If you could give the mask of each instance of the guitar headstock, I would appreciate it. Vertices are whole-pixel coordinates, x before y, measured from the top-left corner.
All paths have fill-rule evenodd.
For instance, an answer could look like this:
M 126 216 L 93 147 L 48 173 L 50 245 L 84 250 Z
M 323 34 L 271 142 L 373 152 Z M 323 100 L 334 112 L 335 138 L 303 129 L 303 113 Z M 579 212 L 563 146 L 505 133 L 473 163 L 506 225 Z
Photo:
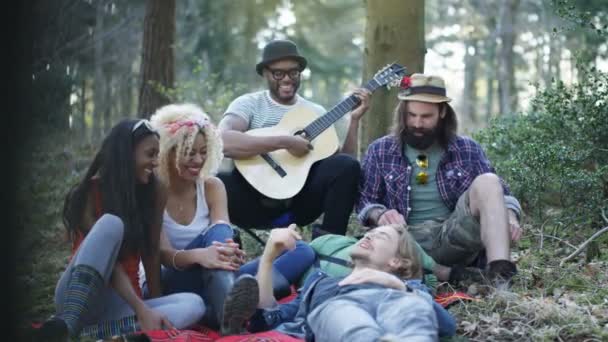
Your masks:
M 399 86 L 401 80 L 406 73 L 406 68 L 396 63 L 391 64 L 387 65 L 376 73 L 373 77 L 374 81 L 378 83 L 378 87 L 387 85 L 388 88 L 393 87 Z

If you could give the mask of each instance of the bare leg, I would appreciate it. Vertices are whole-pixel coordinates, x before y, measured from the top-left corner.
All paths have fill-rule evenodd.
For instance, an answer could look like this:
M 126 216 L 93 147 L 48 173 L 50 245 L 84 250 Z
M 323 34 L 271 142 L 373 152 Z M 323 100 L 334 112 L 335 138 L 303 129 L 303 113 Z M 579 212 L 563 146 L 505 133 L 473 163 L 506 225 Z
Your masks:
M 499 260 L 510 260 L 510 238 L 507 211 L 505 206 L 503 190 L 499 179 L 495 174 L 489 173 L 485 173 L 475 178 L 469 190 L 469 204 L 472 215 L 480 220 L 481 232 L 481 239 L 486 249 L 486 253 L 488 262 Z

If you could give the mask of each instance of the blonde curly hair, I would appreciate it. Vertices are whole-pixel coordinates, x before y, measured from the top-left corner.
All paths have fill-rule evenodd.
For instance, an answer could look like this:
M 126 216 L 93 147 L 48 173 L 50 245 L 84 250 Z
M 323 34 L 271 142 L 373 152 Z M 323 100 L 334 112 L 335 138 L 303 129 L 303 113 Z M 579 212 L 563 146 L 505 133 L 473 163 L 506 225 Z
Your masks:
M 172 161 L 178 168 L 180 156 L 189 154 L 197 134 L 202 133 L 206 140 L 207 157 L 199 175 L 202 180 L 208 177 L 215 175 L 223 158 L 223 145 L 219 132 L 213 124 L 208 116 L 199 106 L 188 103 L 182 104 L 172 104 L 161 107 L 152 115 L 151 120 L 152 125 L 158 132 L 160 136 L 160 143 L 158 176 L 163 183 L 169 185 L 169 172 Z M 170 160 L 170 152 L 175 148 L 175 160 Z

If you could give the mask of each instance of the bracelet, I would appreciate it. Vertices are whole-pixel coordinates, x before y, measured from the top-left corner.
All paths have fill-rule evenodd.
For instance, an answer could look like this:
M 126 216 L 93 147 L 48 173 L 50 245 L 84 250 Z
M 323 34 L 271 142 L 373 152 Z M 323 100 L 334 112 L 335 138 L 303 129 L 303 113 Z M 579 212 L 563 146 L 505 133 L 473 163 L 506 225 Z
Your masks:
M 174 254 L 173 255 L 172 260 L 172 264 L 173 268 L 179 271 L 183 271 L 184 269 L 178 268 L 175 262 L 175 259 L 178 253 L 183 252 L 185 251 L 182 249 L 179 250 L 176 250 Z

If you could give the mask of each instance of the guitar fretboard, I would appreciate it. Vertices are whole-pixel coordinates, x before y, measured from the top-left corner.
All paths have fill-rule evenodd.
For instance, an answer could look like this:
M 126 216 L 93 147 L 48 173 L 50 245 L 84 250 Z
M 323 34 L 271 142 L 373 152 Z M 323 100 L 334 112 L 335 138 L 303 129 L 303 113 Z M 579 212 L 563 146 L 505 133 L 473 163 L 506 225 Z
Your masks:
M 353 95 L 350 95 L 332 108 L 332 109 L 305 127 L 303 130 L 306 134 L 306 137 L 311 141 L 318 136 L 344 115 L 349 112 L 359 104 L 359 99 Z M 381 85 L 373 79 L 366 84 L 362 86 L 372 92 Z

